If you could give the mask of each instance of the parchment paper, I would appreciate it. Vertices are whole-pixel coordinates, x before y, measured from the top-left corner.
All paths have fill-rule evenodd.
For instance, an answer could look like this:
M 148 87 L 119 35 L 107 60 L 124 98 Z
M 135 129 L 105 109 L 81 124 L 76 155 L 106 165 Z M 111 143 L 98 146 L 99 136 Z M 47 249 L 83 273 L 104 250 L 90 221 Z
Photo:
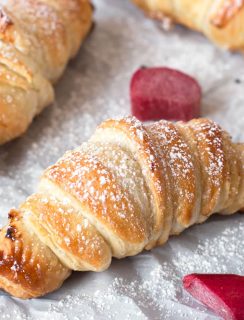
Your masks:
M 160 26 L 144 18 L 142 14 L 126 0 L 94 0 L 96 8 L 96 28 L 82 48 L 78 57 L 70 63 L 68 69 L 56 88 L 57 97 L 55 105 L 49 107 L 35 120 L 27 134 L 21 138 L 0 148 L 0 223 L 5 224 L 8 211 L 11 207 L 16 206 L 35 190 L 40 175 L 44 168 L 54 162 L 67 150 L 77 146 L 87 139 L 101 121 L 107 118 L 129 114 L 129 81 L 134 70 L 143 65 L 149 66 L 164 65 L 180 69 L 196 77 L 201 84 L 204 92 L 202 115 L 216 120 L 232 134 L 235 140 L 244 141 L 244 60 L 243 56 L 222 51 L 211 44 L 203 36 L 180 27 L 176 27 L 168 33 L 161 30 Z M 26 301 L 15 299 L 0 291 L 0 319 L 55 319 L 59 320 L 98 319 L 218 319 L 215 315 L 195 301 L 182 290 L 181 279 L 183 275 L 193 272 L 210 272 L 243 273 L 244 241 L 244 216 L 239 214 L 228 217 L 217 216 L 209 219 L 205 224 L 192 227 L 178 237 L 173 237 L 165 246 L 137 256 L 119 261 L 114 260 L 110 269 L 103 273 L 74 273 L 61 289 L 41 299 Z

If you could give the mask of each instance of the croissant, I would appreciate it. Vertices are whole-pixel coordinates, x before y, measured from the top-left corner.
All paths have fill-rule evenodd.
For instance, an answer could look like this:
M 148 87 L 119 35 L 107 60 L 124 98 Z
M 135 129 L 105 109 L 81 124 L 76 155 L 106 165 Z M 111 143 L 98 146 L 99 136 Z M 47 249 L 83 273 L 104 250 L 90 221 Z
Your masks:
M 244 208 L 244 144 L 233 144 L 228 134 L 212 121 L 205 119 L 193 120 L 187 123 L 161 121 L 147 126 L 131 117 L 118 120 L 109 120 L 100 125 L 89 141 L 73 151 L 68 152 L 60 160 L 45 171 L 40 182 L 38 193 L 32 195 L 18 208 L 10 211 L 8 225 L 0 231 L 0 287 L 16 297 L 25 298 L 37 297 L 57 289 L 70 274 L 71 270 L 86 271 L 103 271 L 109 267 L 112 257 L 121 258 L 138 254 L 144 249 L 149 249 L 165 243 L 170 235 L 176 235 L 195 223 L 202 223 L 211 215 L 216 212 L 227 215 Z
M 35 116 L 54 100 L 54 92 L 53 85 L 63 73 L 69 59 L 75 56 L 80 46 L 81 42 L 87 34 L 91 26 L 92 20 L 92 8 L 89 0 L 0 0 L 0 145 L 21 135 L 28 127 Z
M 131 0 L 136 4 L 146 13 L 152 17 L 157 19 L 162 20 L 166 17 L 170 17 L 174 21 L 202 33 L 219 46 L 232 50 L 239 50 L 244 52 L 244 36 L 243 38 L 244 30 L 244 0 L 209 0 L 207 1 L 199 0 Z

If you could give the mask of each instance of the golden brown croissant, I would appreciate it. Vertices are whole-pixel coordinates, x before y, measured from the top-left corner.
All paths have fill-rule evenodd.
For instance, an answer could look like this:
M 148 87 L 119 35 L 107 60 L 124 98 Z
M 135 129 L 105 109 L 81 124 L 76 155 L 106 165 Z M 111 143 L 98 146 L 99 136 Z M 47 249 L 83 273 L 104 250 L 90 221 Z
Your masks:
M 182 24 L 190 28 L 203 33 L 210 39 L 219 46 L 233 50 L 237 50 L 244 51 L 244 0 L 161 0 L 131 0 L 144 10 L 144 12 L 157 19 L 162 20 L 166 17 L 170 17 L 174 21 Z
M 92 8 L 89 0 L 0 0 L 0 144 L 4 143 L 19 136 L 26 130 L 33 119 L 41 110 L 53 101 L 54 97 L 54 92 L 52 84 L 61 76 L 69 59 L 75 56 L 80 46 L 81 42 L 87 34 L 92 22 Z
M 137 254 L 143 250 L 165 243 L 170 235 L 179 233 L 193 224 L 204 222 L 212 213 L 232 214 L 244 206 L 244 145 L 232 143 L 230 137 L 215 123 L 206 119 L 193 120 L 188 123 L 171 123 L 163 120 L 147 127 L 133 118 L 129 117 L 119 120 L 108 120 L 101 125 L 89 141 L 77 149 L 67 153 L 57 163 L 46 170 L 41 180 L 38 193 L 31 196 L 17 209 L 10 212 L 8 225 L 0 231 L 0 287 L 16 297 L 27 298 L 40 296 L 58 288 L 69 275 L 71 270 L 87 271 L 101 271 L 109 267 L 112 257 L 120 258 Z

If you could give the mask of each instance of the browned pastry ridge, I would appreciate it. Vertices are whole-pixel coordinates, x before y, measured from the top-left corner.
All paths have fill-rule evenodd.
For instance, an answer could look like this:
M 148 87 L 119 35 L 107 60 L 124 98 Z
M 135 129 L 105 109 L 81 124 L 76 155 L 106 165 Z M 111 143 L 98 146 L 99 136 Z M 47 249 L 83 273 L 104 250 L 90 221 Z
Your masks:
M 203 33 L 213 42 L 221 47 L 232 50 L 236 50 L 244 52 L 244 0 L 182 0 L 131 0 L 137 5 L 148 15 L 156 19 L 163 20 L 166 16 L 176 22 Z
M 19 136 L 26 131 L 35 116 L 54 100 L 54 90 L 53 85 L 61 76 L 70 58 L 74 57 L 77 53 L 82 41 L 88 33 L 92 23 L 92 6 L 88 0 L 0 0 L 0 145 Z
M 16 297 L 25 298 L 37 297 L 57 289 L 70 274 L 71 270 L 86 271 L 103 271 L 109 267 L 112 257 L 121 258 L 138 254 L 144 249 L 149 249 L 165 243 L 170 235 L 178 234 L 195 223 L 202 223 L 211 215 L 216 212 L 227 215 L 244 208 L 244 144 L 234 144 L 228 134 L 212 121 L 205 119 L 193 120 L 187 123 L 160 121 L 147 127 L 131 117 L 119 120 L 109 120 L 100 125 L 89 141 L 73 151 L 67 152 L 59 161 L 44 172 L 37 193 L 29 197 L 19 208 L 10 212 L 8 225 L 0 231 L 0 287 Z

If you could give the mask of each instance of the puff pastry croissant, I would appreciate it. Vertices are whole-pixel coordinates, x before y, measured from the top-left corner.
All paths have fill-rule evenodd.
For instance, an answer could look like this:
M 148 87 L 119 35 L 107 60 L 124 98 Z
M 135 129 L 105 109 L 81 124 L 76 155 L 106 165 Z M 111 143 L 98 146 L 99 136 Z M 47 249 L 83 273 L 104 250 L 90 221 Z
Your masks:
M 195 223 L 201 223 L 214 213 L 231 214 L 244 207 L 244 144 L 234 144 L 228 135 L 215 123 L 206 119 L 193 120 L 188 123 L 175 123 L 160 121 L 147 127 L 133 118 L 129 117 L 119 120 L 108 120 L 99 127 L 89 141 L 77 149 L 67 153 L 57 163 L 46 170 L 41 180 L 38 193 L 31 196 L 17 209 L 9 212 L 9 224 L 0 231 L 0 287 L 15 296 L 23 298 L 37 297 L 57 289 L 70 274 L 71 270 L 87 271 L 102 271 L 109 267 L 112 257 L 121 258 L 137 254 L 144 249 L 149 249 L 165 243 L 170 235 L 179 233 Z
M 63 72 L 67 63 L 70 58 L 75 56 L 80 46 L 81 42 L 87 34 L 92 22 L 92 8 L 89 0 L 0 0 L 0 144 L 4 143 L 19 136 L 26 130 L 33 119 L 41 110 L 53 101 L 54 97 L 54 90 L 52 84 L 56 82 Z
M 227 49 L 244 51 L 244 0 L 131 0 L 144 10 L 144 12 L 157 19 L 163 20 L 165 16 L 170 18 L 176 22 L 203 33 L 211 40 L 218 45 Z

